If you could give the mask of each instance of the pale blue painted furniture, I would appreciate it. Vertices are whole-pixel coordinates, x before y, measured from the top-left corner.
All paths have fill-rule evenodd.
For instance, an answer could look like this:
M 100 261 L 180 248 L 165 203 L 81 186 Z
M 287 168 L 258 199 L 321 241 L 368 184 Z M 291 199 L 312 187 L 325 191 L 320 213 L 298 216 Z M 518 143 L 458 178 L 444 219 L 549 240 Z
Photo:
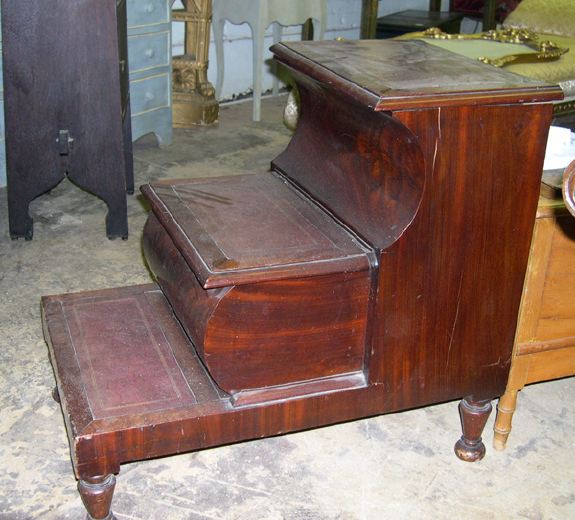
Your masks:
M 133 141 L 144 135 L 153 132 L 161 145 L 170 144 L 172 139 L 171 62 L 171 4 L 173 0 L 127 0 L 128 38 L 128 56 L 129 60 L 132 136 Z
M 1 57 L 2 45 L 1 30 L 0 33 L 0 187 L 6 186 L 6 178 L 7 180 L 6 171 L 5 148 L 4 110 L 3 78 L 2 60 Z M 0 17 L 1 15 L 1 1 L 0 3 Z

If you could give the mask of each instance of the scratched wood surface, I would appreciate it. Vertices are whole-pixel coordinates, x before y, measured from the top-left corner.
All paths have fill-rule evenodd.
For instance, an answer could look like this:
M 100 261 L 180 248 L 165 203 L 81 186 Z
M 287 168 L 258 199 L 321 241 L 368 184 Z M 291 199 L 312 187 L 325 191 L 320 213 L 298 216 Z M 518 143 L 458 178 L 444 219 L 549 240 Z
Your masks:
M 213 288 L 288 277 L 354 271 L 368 268 L 367 249 L 351 234 L 335 223 L 312 202 L 275 176 L 262 174 L 188 180 L 180 182 L 166 181 L 143 186 L 142 191 L 151 204 L 154 211 L 205 288 Z
M 288 42 L 275 45 L 271 48 L 280 61 L 296 67 L 307 75 L 339 89 L 358 100 L 379 110 L 391 110 L 399 108 L 441 106 L 457 104 L 483 104 L 487 95 L 499 102 L 527 99 L 535 100 L 562 99 L 562 93 L 557 87 L 491 67 L 485 67 L 482 63 L 442 49 L 438 52 L 430 45 L 422 41 L 386 40 L 384 46 L 378 40 L 334 40 L 317 43 L 303 42 Z

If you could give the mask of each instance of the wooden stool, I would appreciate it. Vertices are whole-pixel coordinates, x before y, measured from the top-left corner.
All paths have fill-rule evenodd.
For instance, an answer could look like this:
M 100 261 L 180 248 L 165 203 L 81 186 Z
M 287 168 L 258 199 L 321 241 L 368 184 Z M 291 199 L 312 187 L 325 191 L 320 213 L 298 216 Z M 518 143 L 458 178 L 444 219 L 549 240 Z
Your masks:
M 272 47 L 277 59 L 293 72 L 303 106 L 296 132 L 287 149 L 274 160 L 270 174 L 158 182 L 141 188 L 152 209 L 144 230 L 143 250 L 158 284 L 43 298 L 44 326 L 66 421 L 80 493 L 93 518 L 108 518 L 114 478 L 122 463 L 315 427 L 459 398 L 463 433 L 454 450 L 461 459 L 475 462 L 486 453 L 480 436 L 491 409 L 490 400 L 504 391 L 528 253 L 546 133 L 559 89 L 490 68 L 418 41 L 293 42 Z M 522 163 L 522 191 L 508 189 Z

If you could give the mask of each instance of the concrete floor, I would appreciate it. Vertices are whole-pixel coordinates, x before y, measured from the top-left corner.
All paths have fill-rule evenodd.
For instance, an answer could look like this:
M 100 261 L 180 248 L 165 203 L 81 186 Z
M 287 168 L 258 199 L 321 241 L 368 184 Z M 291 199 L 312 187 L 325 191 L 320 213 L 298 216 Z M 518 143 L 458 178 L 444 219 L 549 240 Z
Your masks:
M 339 520 L 420 519 L 562 519 L 575 518 L 575 466 L 571 458 L 575 416 L 575 378 L 529 386 L 521 394 L 507 451 L 497 453 L 491 448 L 493 415 L 483 433 L 489 452 L 484 460 L 473 465 L 458 461 L 451 450 L 461 431 L 455 402 L 274 438 L 122 466 L 112 507 L 118 519 Z M 100 201 L 65 182 L 33 203 L 30 210 L 35 222 L 33 242 L 9 240 L 5 189 L 0 190 L 0 493 L 0 519 L 82 519 L 84 514 L 70 463 L 67 439 L 60 409 L 50 396 L 54 381 L 41 329 L 39 301 L 41 295 L 142 283 L 151 280 L 140 250 L 140 237 L 147 212 L 139 196 L 128 197 L 130 240 L 107 241 L 104 229 L 105 207 Z M 250 121 L 251 103 L 223 107 L 218 126 L 175 131 L 173 144 L 160 150 L 150 136 L 135 144 L 136 185 L 158 178 L 206 176 L 265 171 L 271 159 L 285 147 L 290 135 L 280 121 L 284 99 L 263 101 L 264 121 L 256 125 Z

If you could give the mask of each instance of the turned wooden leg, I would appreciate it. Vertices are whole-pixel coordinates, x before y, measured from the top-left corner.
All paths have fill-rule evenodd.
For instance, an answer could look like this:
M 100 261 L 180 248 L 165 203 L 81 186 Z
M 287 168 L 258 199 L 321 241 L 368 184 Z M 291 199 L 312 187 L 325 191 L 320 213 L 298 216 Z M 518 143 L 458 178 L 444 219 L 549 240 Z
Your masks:
M 110 509 L 116 481 L 114 474 L 108 474 L 110 475 L 87 478 L 78 482 L 78 489 L 85 507 L 88 513 L 87 520 L 113 520 L 114 516 Z
M 476 401 L 469 397 L 466 397 L 460 402 L 459 407 L 462 425 L 463 434 L 455 445 L 454 449 L 457 457 L 464 461 L 473 462 L 480 460 L 485 456 L 485 447 L 481 437 L 482 432 L 492 409 L 490 401 L 486 400 Z
M 494 427 L 494 434 L 493 445 L 496 450 L 501 451 L 505 449 L 508 437 L 512 427 L 512 420 L 516 407 L 518 390 L 514 390 L 512 391 L 507 391 L 504 395 L 500 397 L 497 408 L 497 415 Z

